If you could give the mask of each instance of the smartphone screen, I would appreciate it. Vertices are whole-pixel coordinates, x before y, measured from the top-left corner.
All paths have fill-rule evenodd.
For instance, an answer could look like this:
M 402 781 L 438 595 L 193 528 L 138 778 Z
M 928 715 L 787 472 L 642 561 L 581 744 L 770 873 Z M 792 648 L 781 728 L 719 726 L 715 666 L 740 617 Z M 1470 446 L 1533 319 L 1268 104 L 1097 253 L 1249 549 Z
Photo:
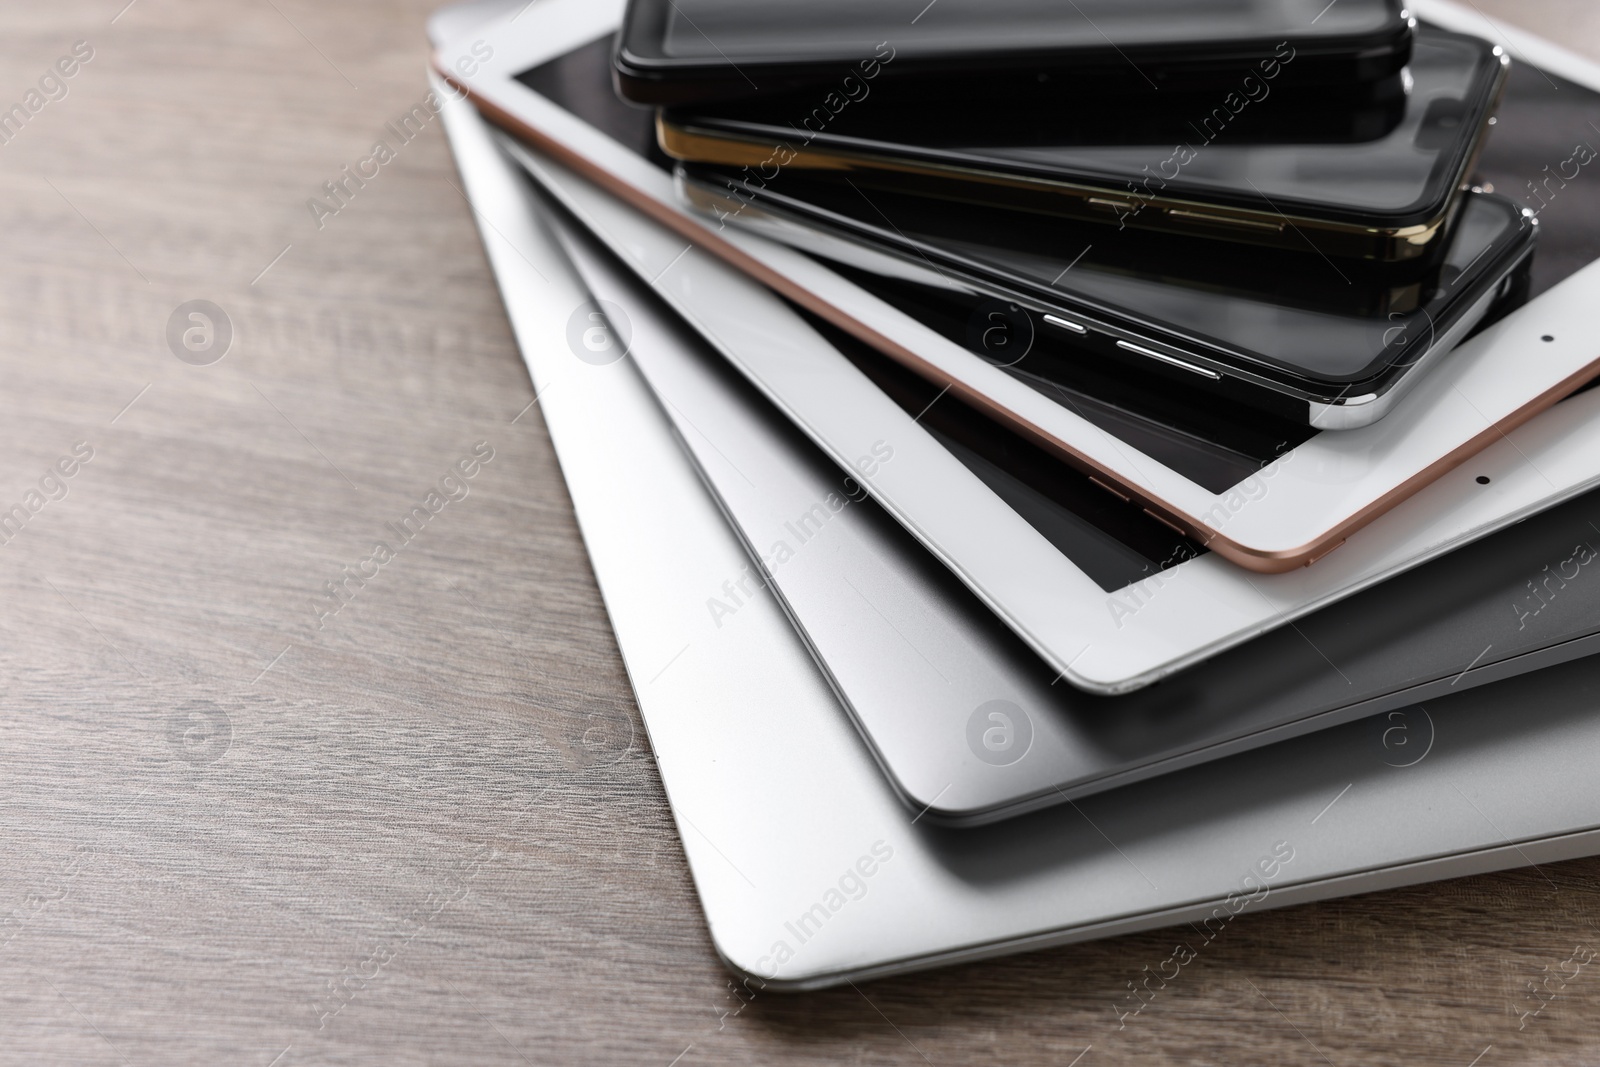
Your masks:
M 1307 144 L 1290 135 L 1280 143 L 1236 145 L 1228 138 L 1222 119 L 1232 119 L 1228 107 L 1193 116 L 1193 136 L 1176 145 L 1142 146 L 1000 146 L 982 151 L 996 160 L 1057 173 L 1065 171 L 1102 175 L 1115 181 L 1142 180 L 1147 173 L 1179 175 L 1171 187 L 1204 192 L 1214 198 L 1256 206 L 1264 198 L 1291 212 L 1292 206 L 1315 206 L 1319 214 L 1404 215 L 1443 199 L 1457 163 L 1467 154 L 1489 113 L 1499 62 L 1491 46 L 1472 38 L 1436 33 L 1417 33 L 1407 71 L 1412 81 L 1403 118 L 1391 131 L 1370 141 L 1339 144 Z M 1262 96 L 1241 109 L 1271 104 L 1270 96 Z M 1257 82 L 1257 95 L 1271 91 L 1267 82 Z M 870 118 L 870 108 L 857 112 Z
M 1117 0 L 807 0 L 632 0 L 625 19 L 615 63 L 622 93 L 641 104 L 739 98 L 834 82 L 853 71 L 895 85 L 946 88 L 958 82 L 963 92 L 989 96 L 995 78 L 1009 86 L 1033 79 L 1059 80 L 1104 92 L 1144 94 L 1181 85 L 1214 85 L 1290 55 L 1301 57 L 1288 80 L 1325 84 L 1382 77 L 1402 67 L 1409 48 L 1410 24 L 1398 0 L 1148 0 L 1135 4 Z
M 1380 31 L 1393 21 L 1393 5 L 1384 0 L 1342 0 L 1331 7 L 1323 0 L 1076 0 L 1068 5 L 1055 0 L 809 0 L 635 0 L 665 7 L 660 49 L 667 57 L 736 62 L 742 58 L 787 57 L 852 60 L 871 54 L 880 41 L 892 41 L 898 51 L 940 56 L 988 51 L 1100 49 L 1109 43 L 1124 49 L 1175 42 L 1201 47 L 1208 43 L 1313 36 L 1331 37 Z
M 964 205 L 958 209 L 938 200 L 862 188 L 849 182 L 807 181 L 801 172 L 788 172 L 748 196 L 751 204 L 876 247 L 894 250 L 913 264 L 1034 302 L 1070 318 L 1075 312 L 1127 324 L 1145 336 L 1236 364 L 1241 359 L 1283 372 L 1295 383 L 1330 389 L 1370 379 L 1394 365 L 1414 362 L 1458 318 L 1488 272 L 1498 281 L 1508 258 L 1529 239 L 1526 222 L 1513 202 L 1489 193 L 1467 196 L 1440 264 L 1421 277 L 1400 282 L 1361 264 L 1338 264 L 1314 255 L 1269 251 L 1133 230 L 1123 231 L 1007 210 Z M 744 205 L 733 198 L 730 214 Z
M 802 153 L 790 170 L 801 171 L 807 158 L 845 166 L 856 183 L 977 202 L 1012 203 L 1042 212 L 1081 210 L 1081 199 L 1051 191 L 1019 192 L 1016 178 L 1099 187 L 1124 203 L 1104 213 L 1109 224 L 1150 223 L 1163 213 L 1151 200 L 1182 198 L 1343 222 L 1407 225 L 1430 222 L 1446 207 L 1493 105 L 1503 66 L 1497 49 L 1477 38 L 1419 28 L 1397 98 L 1361 106 L 1317 106 L 1315 94 L 1283 92 L 1270 77 L 1251 77 L 1233 94 L 1163 96 L 1157 104 L 1086 108 L 1065 100 L 1050 106 L 1004 108 L 972 99 L 943 101 L 937 107 L 873 99 L 870 89 L 856 101 L 840 97 L 837 111 L 801 94 L 770 102 L 732 104 L 719 109 L 671 109 L 666 123 L 706 139 L 769 146 L 783 158 Z M 907 170 L 908 165 L 936 168 L 934 173 Z

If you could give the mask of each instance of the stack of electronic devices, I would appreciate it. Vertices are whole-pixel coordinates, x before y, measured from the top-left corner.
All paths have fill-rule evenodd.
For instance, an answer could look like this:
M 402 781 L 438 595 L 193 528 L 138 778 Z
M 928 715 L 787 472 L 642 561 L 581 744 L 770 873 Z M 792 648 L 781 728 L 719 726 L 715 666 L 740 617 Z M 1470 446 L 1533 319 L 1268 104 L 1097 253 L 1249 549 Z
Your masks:
M 436 82 L 459 165 L 562 464 L 719 952 L 752 982 L 798 988 L 1184 921 L 1180 942 L 1210 941 L 1242 910 L 1600 851 L 1600 698 L 1591 654 L 1600 644 L 1600 389 L 1600 264 L 1600 68 L 1444 1 L 1404 10 L 1396 0 L 933 0 L 488 0 L 436 16 Z

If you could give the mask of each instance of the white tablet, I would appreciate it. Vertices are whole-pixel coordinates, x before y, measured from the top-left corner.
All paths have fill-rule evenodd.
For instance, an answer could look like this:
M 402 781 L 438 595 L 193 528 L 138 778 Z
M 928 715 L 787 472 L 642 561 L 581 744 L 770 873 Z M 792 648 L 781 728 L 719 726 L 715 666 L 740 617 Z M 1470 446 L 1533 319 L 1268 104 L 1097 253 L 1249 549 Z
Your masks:
M 483 112 L 675 231 L 681 257 L 688 241 L 728 262 L 1050 448 L 1238 565 L 1263 573 L 1290 570 L 1328 555 L 1360 528 L 1600 372 L 1600 346 L 1586 332 L 1586 310 L 1600 295 L 1600 269 L 1540 250 L 1535 255 L 1537 298 L 1457 349 L 1381 422 L 1361 429 L 1318 433 L 1235 485 L 1202 484 L 990 364 L 807 255 L 765 238 L 707 221 L 684 207 L 655 144 L 649 113 L 623 105 L 610 89 L 609 42 L 621 16 L 622 0 L 546 0 L 436 53 L 436 67 L 471 93 Z M 1426 3 L 1419 14 L 1456 30 L 1497 33 L 1526 70 L 1515 71 L 1488 154 L 1496 152 L 1496 137 L 1519 155 L 1512 172 L 1538 176 L 1546 163 L 1567 161 L 1586 126 L 1568 130 L 1544 121 L 1546 102 L 1521 89 L 1557 75 L 1569 81 L 1567 100 L 1596 111 L 1600 72 L 1546 44 L 1495 26 L 1444 3 Z M 1546 247 L 1573 193 L 1537 202 Z
M 1002 498 L 968 464 L 983 460 L 957 456 L 930 425 L 951 411 L 896 402 L 787 303 L 740 272 L 709 256 L 687 253 L 679 236 L 584 179 L 505 136 L 506 149 L 838 464 L 856 476 L 871 494 L 1067 681 L 1103 695 L 1131 691 L 1600 484 L 1600 390 L 1573 396 L 1463 466 L 1454 469 L 1353 537 L 1345 549 L 1313 567 L 1272 575 L 1251 574 L 1208 552 L 1169 553 L 1157 539 L 1143 555 L 1110 566 L 1093 555 L 1104 543 L 1054 528 L 1019 491 Z M 1126 523 L 1106 531 L 1128 541 Z M 1462 669 L 1481 650 L 1462 650 Z M 760 548 L 767 557 L 783 554 L 774 544 Z M 1133 518 L 1157 525 L 1132 507 Z M 1084 477 L 1063 469 L 1061 479 Z

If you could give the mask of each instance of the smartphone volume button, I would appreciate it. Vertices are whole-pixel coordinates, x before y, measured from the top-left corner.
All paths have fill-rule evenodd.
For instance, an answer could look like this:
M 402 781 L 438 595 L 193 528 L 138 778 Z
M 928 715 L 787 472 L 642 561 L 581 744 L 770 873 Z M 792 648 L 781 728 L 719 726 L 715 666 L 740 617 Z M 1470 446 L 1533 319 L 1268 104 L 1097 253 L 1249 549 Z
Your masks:
M 1187 538 L 1191 535 L 1184 529 L 1166 517 L 1148 508 L 1143 509 L 1143 513 L 1160 523 L 1181 536 Z
M 1164 210 L 1170 219 L 1202 226 L 1211 226 L 1229 228 L 1239 228 L 1274 233 L 1281 233 L 1285 225 L 1284 220 L 1278 220 L 1217 214 L 1210 212 L 1178 208 L 1169 208 Z
M 1131 503 L 1131 497 L 1127 494 L 1107 483 L 1095 476 L 1089 475 L 1089 481 L 1103 490 L 1125 503 Z
M 1306 559 L 1304 565 L 1308 567 L 1318 562 L 1346 543 L 1346 539 L 1340 539 L 1335 543 L 1323 549 L 1319 552 Z
M 1159 351 L 1123 340 L 1116 340 L 1116 347 L 1125 351 L 1144 356 L 1215 381 L 1220 380 L 1222 376 L 1219 372 L 1186 361 Z
M 1109 198 L 1095 197 L 1086 198 L 1087 207 L 1094 210 L 1107 213 L 1115 213 L 1119 215 L 1125 215 L 1134 209 L 1134 204 L 1130 201 Z
M 1055 327 L 1066 330 L 1080 336 L 1087 334 L 1087 328 L 1081 324 L 1056 315 L 1047 313 L 1042 316 L 1044 322 Z

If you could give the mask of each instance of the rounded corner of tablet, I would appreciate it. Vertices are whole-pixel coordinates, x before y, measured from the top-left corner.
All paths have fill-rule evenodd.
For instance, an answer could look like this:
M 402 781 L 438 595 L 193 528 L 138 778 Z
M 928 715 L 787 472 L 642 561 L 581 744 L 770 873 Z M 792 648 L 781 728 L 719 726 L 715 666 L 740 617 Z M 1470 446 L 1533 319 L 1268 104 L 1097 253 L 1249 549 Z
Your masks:
M 1217 536 L 1206 542 L 1206 547 L 1231 564 L 1255 574 L 1268 575 L 1285 574 L 1315 564 L 1345 543 L 1344 537 L 1335 534 L 1318 538 L 1293 548 L 1284 549 L 1252 546 L 1234 539 Z
M 1061 672 L 1057 680 L 1093 697 L 1118 697 L 1143 689 L 1156 682 L 1170 672 L 1170 667 L 1127 662 L 1126 649 L 1107 646 L 1105 656 L 1094 656 L 1095 645 L 1090 645 Z

